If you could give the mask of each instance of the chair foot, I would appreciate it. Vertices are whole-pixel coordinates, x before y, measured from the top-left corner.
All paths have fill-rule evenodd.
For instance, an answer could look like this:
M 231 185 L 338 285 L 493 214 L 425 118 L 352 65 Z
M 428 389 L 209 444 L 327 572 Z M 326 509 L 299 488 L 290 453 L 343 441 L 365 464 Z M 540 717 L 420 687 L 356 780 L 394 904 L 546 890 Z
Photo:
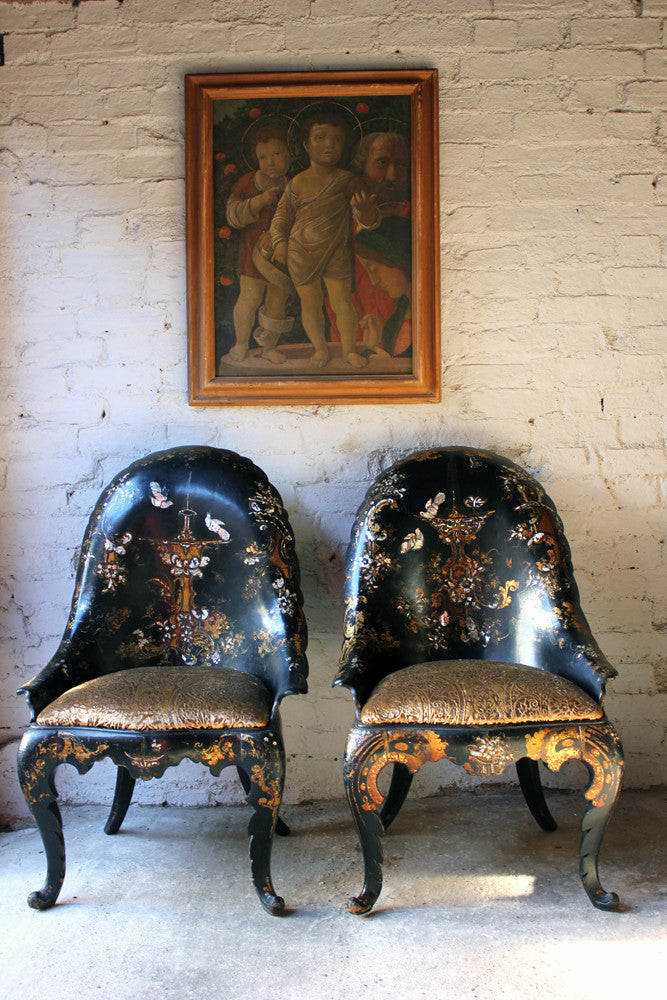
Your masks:
M 605 892 L 602 888 L 599 892 L 589 893 L 589 897 L 593 905 L 600 910 L 615 912 L 620 912 L 622 908 L 618 895 L 613 892 Z
M 27 898 L 28 905 L 35 910 L 45 910 L 54 906 L 58 896 L 60 885 L 57 892 L 52 891 L 46 892 L 43 890 L 37 890 L 30 893 Z
M 258 894 L 260 901 L 266 910 L 273 916 L 281 916 L 285 914 L 286 910 L 284 899 L 280 896 L 273 893 L 258 890 Z
M 370 912 L 378 898 L 378 894 L 364 892 L 358 897 L 351 897 L 348 902 L 347 906 L 348 912 L 357 915 L 362 915 Z

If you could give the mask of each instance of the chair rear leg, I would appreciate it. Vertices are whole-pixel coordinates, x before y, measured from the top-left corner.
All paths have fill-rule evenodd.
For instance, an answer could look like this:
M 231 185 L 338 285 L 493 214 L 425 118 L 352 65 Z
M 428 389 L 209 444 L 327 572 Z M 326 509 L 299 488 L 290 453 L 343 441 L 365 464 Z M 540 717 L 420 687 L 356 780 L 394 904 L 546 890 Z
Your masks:
M 291 831 L 289 826 L 279 816 L 276 823 L 275 833 L 280 836 L 288 836 Z M 245 772 L 242 768 L 237 767 L 237 772 L 246 796 L 247 796 L 250 790 L 250 780 Z
M 408 794 L 414 776 L 405 765 L 399 762 L 394 764 L 390 785 L 388 792 L 381 810 L 380 816 L 385 832 L 397 816 Z
M 47 864 L 47 874 L 42 888 L 28 894 L 28 906 L 41 911 L 55 905 L 65 877 L 65 848 L 61 815 L 57 802 L 57 792 L 54 780 L 54 771 L 60 761 L 57 756 L 58 738 L 48 734 L 44 735 L 35 730 L 28 730 L 22 739 L 18 754 L 18 772 L 20 784 L 27 804 L 35 821 L 43 843 Z
M 557 825 L 551 814 L 546 802 L 541 781 L 538 762 L 527 757 L 522 757 L 515 764 L 520 785 L 524 798 L 533 817 L 542 829 L 550 832 L 557 829 Z
M 113 804 L 104 828 L 105 834 L 112 835 L 118 832 L 128 811 L 136 781 L 129 773 L 126 768 L 119 766 L 117 770 L 116 783 Z

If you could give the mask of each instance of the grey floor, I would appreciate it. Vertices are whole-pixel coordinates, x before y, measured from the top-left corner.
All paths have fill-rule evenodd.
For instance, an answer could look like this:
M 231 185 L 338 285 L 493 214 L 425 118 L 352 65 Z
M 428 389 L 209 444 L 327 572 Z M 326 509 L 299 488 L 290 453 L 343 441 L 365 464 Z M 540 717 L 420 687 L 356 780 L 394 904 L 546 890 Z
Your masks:
M 618 891 L 628 908 L 621 914 L 600 913 L 588 903 L 577 874 L 581 793 L 553 792 L 549 800 L 560 829 L 547 835 L 534 824 L 515 788 L 481 794 L 459 792 L 434 799 L 409 801 L 385 839 L 385 885 L 375 911 L 370 917 L 354 917 L 345 910 L 346 897 L 361 889 L 361 855 L 344 804 L 295 807 L 286 811 L 293 835 L 274 841 L 273 880 L 292 908 L 289 917 L 272 918 L 262 910 L 251 887 L 245 833 L 249 810 L 242 808 L 191 809 L 132 806 L 120 835 L 107 838 L 102 831 L 106 811 L 98 806 L 63 809 L 69 868 L 58 906 L 48 912 L 32 912 L 25 903 L 27 892 L 42 885 L 45 861 L 35 828 L 0 834 L 0 992 L 4 998 L 76 1000 L 185 1000 L 190 997 L 260 1000 L 277 997 L 340 998 L 414 998 L 577 1000 L 663 996 L 667 929 L 664 792 L 625 792 L 608 830 L 599 867 L 604 887 Z

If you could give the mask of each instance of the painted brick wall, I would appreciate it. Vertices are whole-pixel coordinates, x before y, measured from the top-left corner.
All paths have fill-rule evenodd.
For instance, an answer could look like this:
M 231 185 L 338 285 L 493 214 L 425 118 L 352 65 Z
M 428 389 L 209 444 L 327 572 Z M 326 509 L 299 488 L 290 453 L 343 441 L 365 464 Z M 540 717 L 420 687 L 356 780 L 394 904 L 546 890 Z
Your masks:
M 15 747 L 28 713 L 14 689 L 47 662 L 56 645 L 68 612 L 76 553 L 89 511 L 106 480 L 135 457 L 169 445 L 208 442 L 253 456 L 280 488 L 296 529 L 310 626 L 311 696 L 284 702 L 289 801 L 341 795 L 340 759 L 353 710 L 348 695 L 330 688 L 340 643 L 342 566 L 351 520 L 371 476 L 407 452 L 426 446 L 455 443 L 492 448 L 518 461 L 539 477 L 559 507 L 569 537 L 585 609 L 604 650 L 621 671 L 606 704 L 626 743 L 630 787 L 665 780 L 664 553 L 664 375 L 667 239 L 667 4 L 661 0 L 288 0 L 148 0 L 11 3 L 0 2 L 4 63 L 0 68 L 0 490 L 2 541 L 0 576 L 0 812 L 7 818 L 24 814 L 14 775 Z M 440 78 L 443 401 L 440 405 L 191 409 L 186 400 L 184 235 L 183 76 L 190 72 L 414 67 L 437 67 Z M 215 781 L 187 764 L 160 781 L 141 786 L 139 800 L 197 803 L 240 800 L 231 776 Z M 112 771 L 99 764 L 86 778 L 65 773 L 59 786 L 72 801 L 109 801 Z M 468 778 L 453 768 L 424 769 L 416 781 L 421 795 Z M 560 780 L 582 783 L 577 770 Z

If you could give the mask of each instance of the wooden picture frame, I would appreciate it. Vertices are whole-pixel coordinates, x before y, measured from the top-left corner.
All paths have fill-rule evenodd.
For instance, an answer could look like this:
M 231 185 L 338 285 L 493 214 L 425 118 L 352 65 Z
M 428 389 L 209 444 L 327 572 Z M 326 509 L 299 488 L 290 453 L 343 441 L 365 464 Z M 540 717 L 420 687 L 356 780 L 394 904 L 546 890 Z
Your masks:
M 189 398 L 193 405 L 248 404 L 297 404 L 437 402 L 440 398 L 440 330 L 437 70 L 402 71 L 186 75 L 186 213 Z

